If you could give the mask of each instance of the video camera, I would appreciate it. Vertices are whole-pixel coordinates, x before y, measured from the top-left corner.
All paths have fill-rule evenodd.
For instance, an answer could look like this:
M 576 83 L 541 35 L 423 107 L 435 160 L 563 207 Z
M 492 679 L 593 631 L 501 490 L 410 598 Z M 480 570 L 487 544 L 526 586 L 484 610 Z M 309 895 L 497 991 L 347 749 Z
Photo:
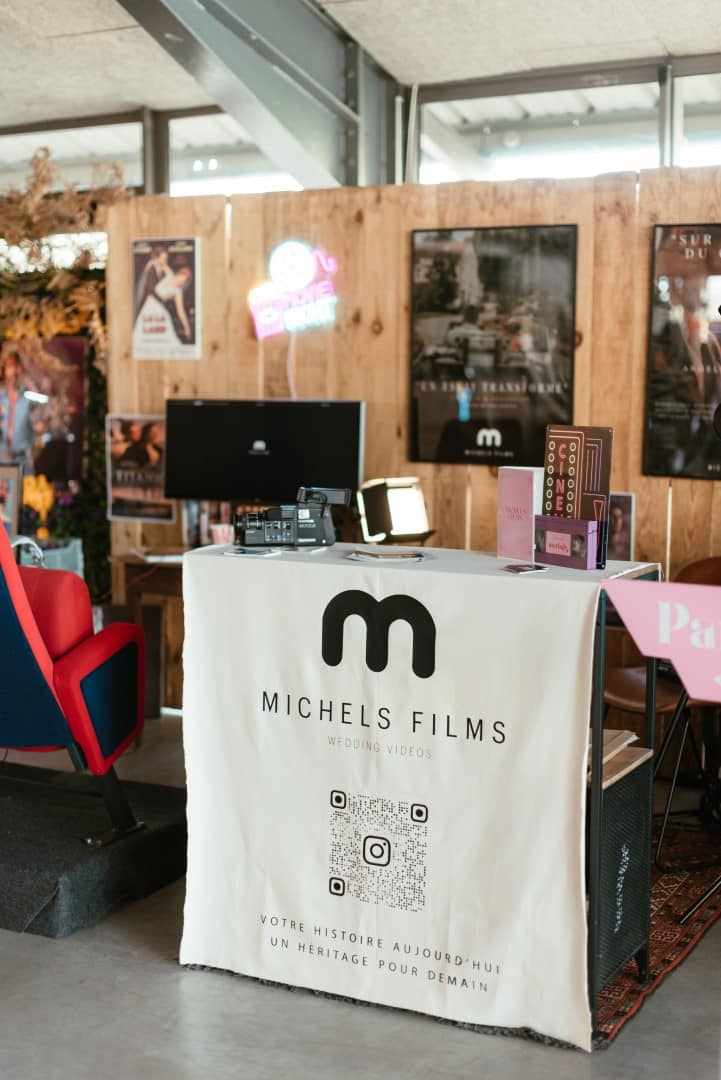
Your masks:
M 293 547 L 310 546 L 329 546 L 335 543 L 335 529 L 331 513 L 331 506 L 349 506 L 352 494 L 349 489 L 315 488 L 300 487 L 295 504 L 269 507 L 265 509 L 236 514 L 234 524 L 234 545 L 240 547 L 279 546 Z

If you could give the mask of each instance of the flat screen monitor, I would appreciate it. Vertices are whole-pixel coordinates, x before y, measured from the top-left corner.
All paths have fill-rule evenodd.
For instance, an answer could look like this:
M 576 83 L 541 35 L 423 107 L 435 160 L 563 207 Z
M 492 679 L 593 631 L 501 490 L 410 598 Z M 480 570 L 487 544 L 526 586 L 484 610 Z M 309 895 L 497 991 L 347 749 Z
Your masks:
M 166 432 L 165 495 L 172 498 L 248 502 L 257 501 L 269 504 L 293 502 L 301 485 L 357 489 L 363 481 L 364 401 L 324 401 L 173 399 L 166 403 Z

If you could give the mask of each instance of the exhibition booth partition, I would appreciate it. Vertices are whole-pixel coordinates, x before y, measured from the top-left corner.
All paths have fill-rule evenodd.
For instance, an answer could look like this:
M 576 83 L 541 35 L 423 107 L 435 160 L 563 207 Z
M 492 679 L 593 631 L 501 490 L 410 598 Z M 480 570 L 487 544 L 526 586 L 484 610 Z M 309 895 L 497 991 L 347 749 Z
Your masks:
M 412 1009 L 483 1027 L 529 1029 L 587 1049 L 598 1030 L 597 994 L 622 964 L 635 958 L 642 979 L 649 967 L 650 818 L 655 662 L 648 660 L 644 735 L 648 748 L 607 792 L 603 730 L 606 627 L 605 577 L 666 575 L 712 553 L 721 524 L 721 501 L 711 480 L 721 468 L 721 441 L 713 434 L 714 391 L 705 387 L 719 349 L 713 326 L 695 330 L 699 349 L 677 356 L 675 326 L 686 332 L 715 288 L 715 248 L 721 249 L 721 170 L 668 170 L 576 180 L 327 190 L 231 198 L 138 197 L 110 208 L 108 221 L 110 507 L 115 599 L 126 600 L 136 579 L 165 598 L 166 654 L 176 661 L 171 691 L 180 705 L 181 600 L 178 567 L 142 567 L 143 554 L 182 546 L 188 515 L 171 497 L 201 498 L 202 476 L 232 474 L 234 455 L 251 454 L 259 466 L 273 450 L 261 429 L 244 449 L 213 402 L 286 400 L 365 402 L 353 423 L 365 429 L 363 477 L 419 476 L 434 534 L 415 563 L 369 564 L 348 548 L 244 558 L 216 547 L 184 558 L 185 655 L 184 717 L 190 828 L 188 896 L 181 960 Z M 496 552 L 500 467 L 545 465 L 544 514 L 592 519 L 582 536 L 536 517 L 536 548 L 550 565 L 564 546 L 575 559 L 528 578 L 503 573 Z M 634 510 L 636 564 L 592 558 L 610 513 L 619 546 L 629 525 L 620 498 L 616 528 L 608 487 L 629 497 Z M 163 487 L 132 495 L 135 444 L 147 447 L 145 464 L 167 465 Z M 672 409 L 676 363 L 699 391 L 684 415 Z M 576 514 L 573 490 L 581 460 L 589 506 Z M 588 819 L 584 818 L 589 713 L 593 723 Z M 181 450 L 165 438 L 183 414 L 188 425 Z M 225 818 L 222 844 L 205 842 L 218 819 Z M 288 422 L 286 453 L 304 436 Z M 410 639 L 388 632 L 396 620 L 407 623 Z M 354 935 L 352 951 L 336 947 L 340 932 Z M 607 1037 L 620 1026 L 618 1011 L 603 1029 Z M 686 322 L 659 316 L 688 308 Z M 226 496 L 264 496 L 249 487 Z
M 409 458 L 413 232 L 532 226 L 576 226 L 572 411 L 550 416 L 548 422 L 606 425 L 615 430 L 612 490 L 636 493 L 636 557 L 665 563 L 670 538 L 670 577 L 685 563 L 710 554 L 721 526 L 721 496 L 716 485 L 695 479 L 674 479 L 669 538 L 669 477 L 642 473 L 654 224 L 710 223 L 721 218 L 720 169 L 666 169 L 585 179 L 337 189 L 232 197 L 139 197 L 112 207 L 108 212 L 109 260 L 107 275 L 109 413 L 115 416 L 164 416 L 168 398 L 300 398 L 365 400 L 365 477 L 418 475 L 421 479 L 436 546 L 496 550 L 497 475 L 494 469 L 438 463 Z M 133 241 L 161 237 L 197 238 L 199 336 L 196 359 L 135 360 L 133 342 Z M 334 322 L 328 325 L 258 339 L 248 295 L 268 278 L 268 258 L 281 241 L 300 239 L 333 259 Z M 112 553 L 181 542 L 180 514 L 173 525 L 116 521 L 112 525 Z

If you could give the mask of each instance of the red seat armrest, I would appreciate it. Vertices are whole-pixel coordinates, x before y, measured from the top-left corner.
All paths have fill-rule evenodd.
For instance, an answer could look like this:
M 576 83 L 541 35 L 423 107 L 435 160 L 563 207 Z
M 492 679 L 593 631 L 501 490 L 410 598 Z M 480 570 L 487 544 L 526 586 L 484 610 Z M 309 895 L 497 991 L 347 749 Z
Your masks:
M 145 639 L 141 628 L 133 624 L 117 623 L 86 639 L 55 663 L 54 678 L 56 692 L 74 738 L 84 753 L 88 766 L 93 773 L 102 775 L 134 740 L 142 729 L 144 718 Z

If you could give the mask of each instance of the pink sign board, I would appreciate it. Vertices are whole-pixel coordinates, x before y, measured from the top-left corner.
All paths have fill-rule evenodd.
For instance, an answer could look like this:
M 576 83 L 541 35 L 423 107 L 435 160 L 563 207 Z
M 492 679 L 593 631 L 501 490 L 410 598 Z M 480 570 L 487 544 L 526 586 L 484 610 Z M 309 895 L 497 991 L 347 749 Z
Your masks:
M 642 654 L 671 661 L 690 696 L 704 701 L 721 702 L 721 587 L 613 579 L 602 582 L 603 586 Z
M 335 258 L 324 251 L 301 241 L 289 240 L 277 246 L 270 255 L 268 266 L 270 279 L 250 291 L 248 301 L 253 319 L 257 338 L 261 340 L 279 334 L 328 325 L 334 323 L 337 298 L 333 279 L 339 267 Z

